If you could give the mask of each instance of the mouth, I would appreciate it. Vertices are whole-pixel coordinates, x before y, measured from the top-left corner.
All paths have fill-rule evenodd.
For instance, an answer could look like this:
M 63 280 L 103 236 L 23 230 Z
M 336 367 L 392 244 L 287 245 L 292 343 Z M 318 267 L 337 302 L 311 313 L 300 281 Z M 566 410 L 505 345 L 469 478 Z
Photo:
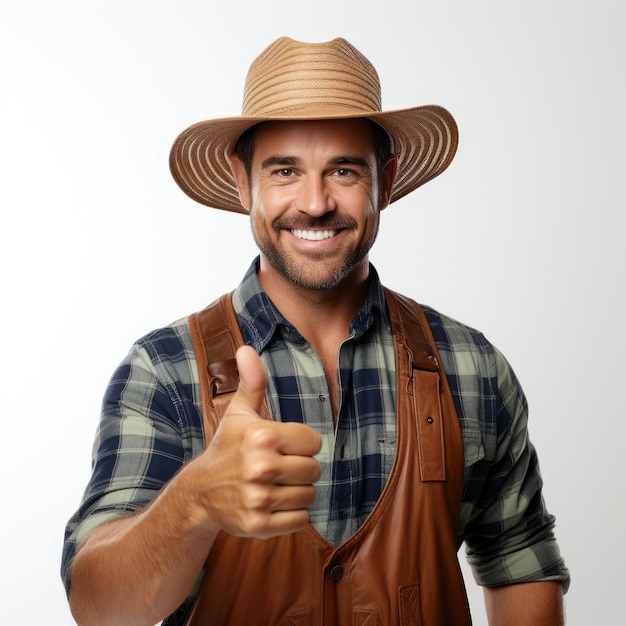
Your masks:
M 296 238 L 304 240 L 313 241 L 319 241 L 331 238 L 335 236 L 338 231 L 329 229 L 325 230 L 312 230 L 296 229 L 292 229 L 291 232 Z

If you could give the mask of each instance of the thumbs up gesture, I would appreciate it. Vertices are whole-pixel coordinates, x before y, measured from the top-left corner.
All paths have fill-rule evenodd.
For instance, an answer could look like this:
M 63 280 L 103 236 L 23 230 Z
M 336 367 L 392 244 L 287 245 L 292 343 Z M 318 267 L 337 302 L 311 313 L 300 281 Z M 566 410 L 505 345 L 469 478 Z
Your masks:
M 266 375 L 261 359 L 251 347 L 245 346 L 239 349 L 236 356 L 240 379 L 239 386 L 213 438 L 204 453 L 196 461 L 202 465 L 202 479 L 196 494 L 210 521 L 218 527 L 233 535 L 265 538 L 297 531 L 308 524 L 307 507 L 313 502 L 315 495 L 313 484 L 320 477 L 320 465 L 314 457 L 321 448 L 321 437 L 317 432 L 304 424 L 279 422 L 262 419 L 260 415 L 265 395 Z

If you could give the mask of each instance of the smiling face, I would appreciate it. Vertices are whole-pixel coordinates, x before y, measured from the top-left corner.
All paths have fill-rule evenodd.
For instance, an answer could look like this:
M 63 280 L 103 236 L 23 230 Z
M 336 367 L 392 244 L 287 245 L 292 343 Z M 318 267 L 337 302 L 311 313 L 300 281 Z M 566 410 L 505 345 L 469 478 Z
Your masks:
M 387 205 L 395 172 L 395 159 L 389 160 L 380 177 L 377 170 L 373 131 L 370 123 L 363 120 L 331 120 L 327 121 L 275 122 L 261 124 L 255 130 L 254 145 L 249 178 L 240 159 L 235 155 L 232 162 L 243 206 L 249 209 L 254 237 L 261 252 L 262 270 L 269 277 L 287 279 L 298 287 L 315 290 L 335 288 L 350 276 L 367 274 L 368 253 L 377 235 L 380 211 Z

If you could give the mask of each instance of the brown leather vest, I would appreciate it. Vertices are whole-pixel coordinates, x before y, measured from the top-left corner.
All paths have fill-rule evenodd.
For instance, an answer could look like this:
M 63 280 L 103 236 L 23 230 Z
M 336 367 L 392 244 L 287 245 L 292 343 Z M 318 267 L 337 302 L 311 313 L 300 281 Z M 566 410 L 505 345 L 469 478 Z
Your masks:
M 355 534 L 337 548 L 326 542 L 310 525 L 301 531 L 267 540 L 241 539 L 220 532 L 208 556 L 205 576 L 197 601 L 186 624 L 193 626 L 246 626 L 250 625 L 293 626 L 341 625 L 346 626 L 463 626 L 471 624 L 463 579 L 458 565 L 455 532 L 459 516 L 463 482 L 463 444 L 456 411 L 428 324 L 419 305 L 406 298 L 385 290 L 395 345 L 397 381 L 397 440 L 394 464 L 381 496 L 369 516 Z M 237 383 L 233 352 L 242 339 L 227 295 L 200 313 L 189 318 L 201 380 L 205 441 L 209 441 Z

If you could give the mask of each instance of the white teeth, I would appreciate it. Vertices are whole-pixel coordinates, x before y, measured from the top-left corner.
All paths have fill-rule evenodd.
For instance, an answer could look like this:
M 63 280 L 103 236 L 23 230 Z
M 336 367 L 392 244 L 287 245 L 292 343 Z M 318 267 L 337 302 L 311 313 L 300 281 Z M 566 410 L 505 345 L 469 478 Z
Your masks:
M 327 239 L 335 236 L 336 232 L 335 230 L 302 230 L 294 229 L 290 232 L 295 236 L 300 239 L 315 241 L 320 240 Z

